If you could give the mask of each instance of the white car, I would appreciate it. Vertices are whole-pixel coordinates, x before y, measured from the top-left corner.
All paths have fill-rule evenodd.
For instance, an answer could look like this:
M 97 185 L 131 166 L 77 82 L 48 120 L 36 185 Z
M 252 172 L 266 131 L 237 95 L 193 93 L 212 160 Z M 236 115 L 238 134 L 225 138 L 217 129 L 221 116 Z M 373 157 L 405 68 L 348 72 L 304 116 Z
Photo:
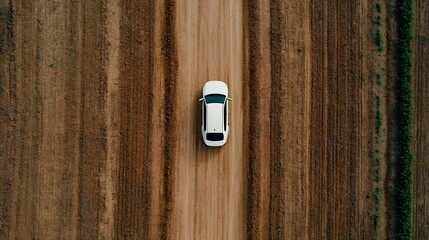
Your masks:
M 232 100 L 228 96 L 228 87 L 224 82 L 216 80 L 212 80 L 207 82 L 203 87 L 202 93 L 202 97 L 198 100 L 202 102 L 202 125 L 201 127 L 202 137 L 206 145 L 212 147 L 217 147 L 222 146 L 226 143 L 228 135 L 229 130 L 228 115 L 228 101 Z

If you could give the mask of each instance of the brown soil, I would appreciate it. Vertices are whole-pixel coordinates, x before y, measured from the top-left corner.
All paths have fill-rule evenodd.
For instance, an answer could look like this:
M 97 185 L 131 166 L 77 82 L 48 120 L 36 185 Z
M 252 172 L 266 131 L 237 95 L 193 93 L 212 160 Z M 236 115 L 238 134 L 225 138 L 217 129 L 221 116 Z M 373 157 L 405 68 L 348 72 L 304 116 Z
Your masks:
M 414 133 L 415 139 L 413 147 L 415 153 L 414 176 L 414 201 L 413 212 L 414 222 L 413 220 L 414 227 L 413 231 L 414 235 L 414 239 L 428 239 L 429 237 L 429 172 L 429 129 L 428 125 L 429 117 L 429 92 L 428 71 L 429 61 L 428 57 L 429 51 L 429 27 L 428 23 L 429 7 L 427 3 L 423 1 L 417 0 L 415 3 L 416 14 L 415 15 L 415 23 L 414 27 L 415 31 L 414 38 L 414 57 L 413 61 L 414 65 L 414 71 L 413 75 L 414 89 L 413 88 L 414 96 Z
M 366 66 L 367 48 L 362 38 L 367 33 L 366 24 L 366 15 L 362 15 L 361 11 L 365 12 L 369 6 L 360 1 L 331 2 L 315 1 L 311 13 L 312 52 L 311 71 L 311 96 L 310 151 L 309 174 L 310 204 L 309 220 L 310 218 L 309 235 L 310 239 L 318 237 L 330 239 L 354 239 L 365 238 L 371 232 L 365 223 L 372 220 L 366 213 L 368 207 L 364 201 L 367 194 L 368 156 L 366 147 L 369 139 L 364 137 L 370 132 L 368 121 L 373 120 L 368 118 L 369 111 L 366 98 L 368 93 L 364 91 L 366 87 L 368 74 Z
M 153 159 L 149 151 L 150 145 L 151 131 L 148 131 L 150 125 L 151 99 L 151 90 L 153 82 L 153 37 L 153 18 L 154 14 L 153 1 L 124 1 L 120 3 L 118 10 L 121 16 L 119 20 L 119 61 L 119 146 L 117 185 L 117 199 L 115 223 L 115 230 L 117 238 L 133 238 L 147 234 L 149 230 L 149 225 L 151 202 L 151 187 L 150 168 Z
M 111 239 L 353 239 L 394 238 L 393 191 L 395 152 L 395 36 L 394 5 L 389 2 L 382 10 L 386 50 L 381 53 L 375 50 L 375 1 L 309 1 L 251 0 L 247 1 L 143 0 L 51 1 L 9 0 L 0 2 L 0 239 L 95 238 Z M 428 130 L 427 125 L 429 85 L 425 82 L 428 50 L 427 3 L 417 0 L 416 31 L 414 43 L 415 140 L 414 147 L 416 154 L 415 174 L 414 231 L 416 239 L 428 239 L 427 163 Z M 232 101 L 229 105 L 230 132 L 227 144 L 219 149 L 204 146 L 201 136 L 201 106 L 198 102 L 203 84 L 211 79 L 220 79 L 228 84 Z M 382 96 L 383 129 L 379 144 L 375 139 L 375 97 Z M 373 228 L 375 186 L 383 186 L 379 228 Z M 380 150 L 382 182 L 375 183 L 374 154 Z M 379 87 L 375 82 L 375 73 L 382 69 L 385 82 Z

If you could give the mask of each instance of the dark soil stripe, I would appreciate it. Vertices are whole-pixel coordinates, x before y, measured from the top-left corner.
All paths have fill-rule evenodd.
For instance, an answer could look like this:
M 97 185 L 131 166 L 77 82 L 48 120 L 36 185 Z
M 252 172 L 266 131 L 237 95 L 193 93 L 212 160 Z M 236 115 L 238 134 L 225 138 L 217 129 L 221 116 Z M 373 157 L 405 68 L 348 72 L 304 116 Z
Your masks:
M 65 60 L 67 64 L 63 65 L 65 77 L 64 94 L 64 112 L 65 116 L 64 123 L 64 156 L 63 173 L 62 173 L 64 181 L 61 190 L 61 195 L 63 199 L 62 204 L 62 209 L 64 209 L 64 215 L 61 224 L 64 225 L 63 230 L 65 236 L 74 236 L 77 231 L 76 213 L 79 213 L 79 198 L 75 192 L 80 190 L 78 183 L 74 181 L 79 175 L 80 150 L 79 141 L 81 138 L 80 133 L 80 121 L 82 120 L 81 111 L 81 87 L 82 81 L 80 69 L 82 65 L 82 55 L 81 46 L 79 41 L 82 36 L 80 29 L 82 23 L 81 18 L 82 18 L 81 3 L 73 1 L 65 5 L 67 14 L 65 38 L 66 38 Z
M 5 239 L 9 237 L 11 215 L 12 197 L 14 187 L 13 182 L 15 163 L 14 144 L 16 136 L 16 92 L 16 85 L 15 81 L 16 77 L 15 50 L 15 10 L 11 2 L 2 1 L 0 7 L 0 144 L 0 198 L 0 238 Z
M 120 89 L 121 93 L 120 100 L 120 143 L 118 169 L 117 198 L 115 221 L 116 237 L 120 239 L 127 238 L 137 239 L 149 235 L 149 227 L 151 203 L 151 179 L 150 172 L 152 161 L 150 153 L 151 135 L 150 128 L 151 96 L 153 77 L 153 57 L 154 5 L 154 0 L 137 1 L 123 0 L 121 4 L 120 35 Z
M 165 0 L 164 5 L 164 24 L 162 27 L 162 55 L 164 78 L 164 85 L 165 89 L 164 94 L 165 117 L 164 122 L 164 151 L 163 155 L 164 165 L 163 197 L 162 210 L 163 208 L 161 223 L 161 239 L 168 239 L 172 237 L 171 226 L 171 217 L 174 204 L 174 195 L 173 197 L 175 177 L 174 172 L 175 167 L 176 139 L 177 139 L 175 125 L 177 117 L 176 116 L 176 101 L 178 65 L 177 46 L 175 32 L 175 21 L 176 17 L 175 0 Z
M 323 60 L 326 56 L 325 46 L 326 44 L 325 36 L 326 16 L 324 12 L 324 1 L 316 0 L 311 0 L 310 24 L 311 40 L 311 96 L 312 100 L 310 104 L 311 113 L 310 122 L 310 146 L 309 177 L 309 191 L 311 196 L 309 200 L 309 219 L 312 219 L 309 223 L 309 231 L 308 235 L 310 239 L 326 238 L 326 205 L 321 203 L 326 202 L 326 167 L 327 169 L 326 161 L 323 161 L 326 151 L 326 128 L 324 127 L 325 113 L 325 102 L 326 97 L 324 93 L 324 89 L 326 85 L 326 66 Z
M 243 92 L 245 111 L 244 125 L 248 132 L 243 142 L 244 155 L 246 159 L 244 170 L 246 188 L 244 193 L 247 197 L 246 208 L 246 233 L 247 239 L 258 239 L 267 234 L 266 224 L 266 216 L 270 210 L 263 204 L 269 201 L 267 194 L 269 190 L 269 186 L 264 186 L 265 192 L 261 185 L 269 173 L 269 159 L 265 159 L 263 148 L 264 141 L 269 141 L 269 139 L 265 139 L 262 129 L 269 128 L 269 122 L 264 120 L 266 115 L 264 104 L 269 103 L 269 99 L 266 95 L 264 89 L 270 85 L 266 83 L 266 75 L 264 70 L 269 71 L 262 61 L 260 56 L 266 54 L 269 60 L 268 50 L 264 51 L 261 46 L 264 40 L 268 40 L 268 36 L 262 36 L 261 29 L 262 22 L 265 18 L 261 14 L 261 7 L 258 0 L 243 1 L 243 50 L 244 54 L 243 59 Z M 255 99 L 260 99 L 260 101 L 252 101 Z M 267 24 L 269 19 L 266 19 Z
M 315 193 L 314 197 L 310 197 L 310 214 L 309 219 L 313 219 L 309 224 L 309 238 L 335 238 L 359 238 L 357 206 L 358 177 L 361 148 L 359 136 L 362 130 L 361 121 L 361 85 L 362 79 L 361 54 L 360 29 L 358 25 L 350 24 L 360 17 L 356 15 L 360 6 L 356 1 L 340 2 L 311 1 L 311 32 L 312 60 L 311 73 L 312 81 L 311 92 L 312 100 L 311 104 L 310 163 L 310 194 Z
M 260 209 L 259 199 L 260 187 L 257 182 L 260 177 L 259 172 L 260 166 L 260 156 L 257 147 L 259 144 L 259 139 L 256 135 L 260 128 L 256 128 L 257 121 L 255 121 L 256 115 L 258 112 L 258 104 L 254 107 L 248 108 L 248 127 L 249 131 L 247 141 L 248 146 L 243 149 L 247 149 L 247 164 L 244 166 L 247 167 L 247 198 L 246 221 L 246 233 L 247 239 L 257 239 L 254 237 L 258 236 L 259 226 L 257 222 L 258 218 L 258 209 Z M 244 62 L 248 64 L 247 68 L 244 68 L 245 73 L 243 74 L 244 78 L 243 79 L 245 88 L 248 88 L 248 95 L 246 103 L 248 107 L 250 99 L 253 99 L 257 89 L 257 78 L 256 74 L 258 57 L 256 56 L 258 49 L 256 38 L 259 25 L 257 12 L 258 2 L 257 0 L 255 1 L 245 1 L 245 6 L 243 6 L 243 20 L 247 37 L 248 49 L 245 49 L 248 59 L 244 59 Z
M 91 1 L 83 5 L 82 53 L 81 51 L 82 61 L 81 67 L 82 71 L 80 118 L 80 144 L 79 181 L 78 238 L 95 239 L 98 237 L 98 223 L 101 218 L 98 213 L 103 212 L 104 203 L 100 191 L 100 178 L 101 168 L 107 157 L 106 125 L 105 101 L 107 88 L 107 77 L 104 69 L 106 58 L 105 48 L 107 49 L 106 43 L 105 30 L 106 16 L 104 3 L 100 1 Z
M 271 128 L 270 133 L 271 137 L 270 176 L 270 184 L 271 188 L 270 197 L 270 239 L 286 239 L 285 210 L 285 191 L 284 187 L 285 181 L 285 156 L 282 155 L 282 143 L 280 122 L 282 118 L 283 106 L 281 100 L 283 96 L 281 88 L 284 81 L 282 59 L 283 35 L 284 21 L 285 17 L 282 13 L 282 2 L 278 0 L 271 0 L 270 4 L 271 20 L 270 26 L 271 32 L 271 100 L 270 108 L 271 122 L 270 124 Z
M 412 129 L 413 107 L 412 78 L 412 53 L 413 23 L 414 15 L 413 0 L 398 0 L 396 16 L 398 34 L 397 57 L 397 61 L 396 65 L 397 71 L 397 106 L 396 104 L 398 131 L 398 149 L 397 172 L 395 183 L 395 189 L 397 228 L 397 239 L 413 239 L 413 218 L 412 213 L 413 191 L 413 171 L 414 153 L 412 147 L 413 136 Z

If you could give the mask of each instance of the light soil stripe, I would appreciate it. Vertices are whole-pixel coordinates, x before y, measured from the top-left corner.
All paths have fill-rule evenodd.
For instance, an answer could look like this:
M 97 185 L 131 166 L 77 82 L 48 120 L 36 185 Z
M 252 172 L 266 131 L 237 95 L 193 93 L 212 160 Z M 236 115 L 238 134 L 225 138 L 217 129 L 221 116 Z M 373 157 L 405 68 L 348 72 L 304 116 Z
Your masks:
M 106 208 L 99 223 L 99 238 L 110 239 L 115 237 L 114 218 L 116 199 L 117 165 L 119 150 L 119 126 L 120 122 L 119 115 L 119 51 L 119 42 L 120 34 L 119 30 L 120 12 L 119 1 L 115 0 L 107 0 L 107 17 L 106 22 L 107 26 L 108 58 L 105 67 L 107 75 L 107 88 L 106 111 L 107 143 L 107 158 L 105 172 L 101 173 L 100 180 L 102 188 L 101 193 L 104 198 Z

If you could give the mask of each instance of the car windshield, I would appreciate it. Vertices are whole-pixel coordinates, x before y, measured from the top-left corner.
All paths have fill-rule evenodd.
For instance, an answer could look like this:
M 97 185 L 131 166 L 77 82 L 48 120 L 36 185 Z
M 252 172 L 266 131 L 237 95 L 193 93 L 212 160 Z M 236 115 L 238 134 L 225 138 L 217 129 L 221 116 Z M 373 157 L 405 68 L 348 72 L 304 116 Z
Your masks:
M 207 140 L 212 141 L 222 141 L 224 138 L 224 134 L 222 133 L 208 133 L 206 134 Z
M 225 95 L 217 94 L 209 94 L 211 95 L 207 95 L 205 98 L 207 104 L 214 103 L 222 103 L 222 105 L 225 101 Z

